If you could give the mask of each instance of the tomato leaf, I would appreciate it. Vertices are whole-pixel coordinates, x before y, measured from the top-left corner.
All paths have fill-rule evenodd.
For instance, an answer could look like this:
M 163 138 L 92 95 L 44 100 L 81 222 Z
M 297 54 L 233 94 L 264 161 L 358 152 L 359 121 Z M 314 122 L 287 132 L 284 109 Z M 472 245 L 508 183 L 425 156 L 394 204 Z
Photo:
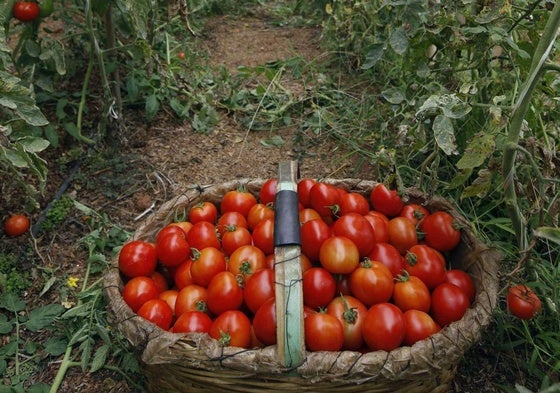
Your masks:
M 62 314 L 64 310 L 64 306 L 57 304 L 48 304 L 48 305 L 32 310 L 29 314 L 29 318 L 26 324 L 27 329 L 34 332 L 38 331 L 46 327 L 54 322 L 55 318 Z
M 366 55 L 365 61 L 361 68 L 365 70 L 373 67 L 382 59 L 385 48 L 383 44 L 374 44 L 369 50 Z
M 433 125 L 434 137 L 438 146 L 443 150 L 445 154 L 450 155 L 457 154 L 457 147 L 455 141 L 454 128 L 450 118 L 446 116 L 442 115 L 438 115 L 434 118 Z
M 478 177 L 470 185 L 466 187 L 461 195 L 461 199 L 472 197 L 477 197 L 481 198 L 485 196 L 491 188 L 492 184 L 492 172 L 486 169 L 479 170 Z
M 399 104 L 406 100 L 406 97 L 402 89 L 398 88 L 391 88 L 384 90 L 381 94 L 389 103 L 394 104 Z
M 26 303 L 17 297 L 18 296 L 11 292 L 7 292 L 0 295 L 0 307 L 12 312 L 17 312 L 21 311 L 25 309 Z
M 390 45 L 395 52 L 400 55 L 404 54 L 408 48 L 409 44 L 409 40 L 406 34 L 405 30 L 403 26 L 401 26 L 394 31 L 391 35 L 389 41 Z
M 90 372 L 94 372 L 99 370 L 100 369 L 105 365 L 110 348 L 109 344 L 105 344 L 103 345 L 97 349 L 93 357 L 91 364 Z

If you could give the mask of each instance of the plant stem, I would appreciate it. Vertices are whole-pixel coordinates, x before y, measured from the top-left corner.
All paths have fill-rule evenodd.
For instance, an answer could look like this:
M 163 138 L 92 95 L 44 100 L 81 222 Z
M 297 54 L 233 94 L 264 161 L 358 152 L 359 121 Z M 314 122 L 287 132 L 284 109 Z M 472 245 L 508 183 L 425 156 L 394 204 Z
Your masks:
M 517 239 L 518 245 L 521 250 L 525 250 L 528 245 L 528 238 L 525 218 L 518 203 L 515 185 L 516 176 L 515 164 L 517 149 L 521 135 L 522 124 L 531 102 L 531 97 L 541 74 L 547 58 L 551 50 L 558 33 L 558 29 L 560 25 L 560 2 L 556 2 L 544 30 L 533 56 L 531 67 L 526 80 L 523 85 L 518 99 L 514 106 L 509 126 L 506 144 L 504 150 L 503 163 L 504 201 L 509 212 L 510 217 Z

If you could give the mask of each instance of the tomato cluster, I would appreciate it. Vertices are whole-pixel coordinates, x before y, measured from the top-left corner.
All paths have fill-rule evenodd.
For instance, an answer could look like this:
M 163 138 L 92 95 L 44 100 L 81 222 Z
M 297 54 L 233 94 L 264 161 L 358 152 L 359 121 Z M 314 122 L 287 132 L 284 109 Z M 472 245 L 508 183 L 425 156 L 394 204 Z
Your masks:
M 446 256 L 460 241 L 460 231 L 451 215 L 443 211 L 431 211 L 419 204 L 405 203 L 395 191 L 378 184 L 366 195 L 312 179 L 301 179 L 297 185 L 301 231 L 301 256 L 305 343 L 309 351 L 328 350 L 389 351 L 402 345 L 411 345 L 437 332 L 449 323 L 461 319 L 474 300 L 475 288 L 470 276 L 462 270 L 448 268 Z M 276 344 L 276 318 L 274 276 L 274 203 L 277 179 L 270 179 L 262 184 L 258 197 L 242 189 L 227 192 L 218 205 L 204 200 L 189 209 L 187 221 L 171 223 L 161 228 L 153 242 L 136 240 L 125 243 L 119 255 L 119 267 L 125 281 L 122 296 L 133 311 L 164 329 L 174 332 L 206 332 L 223 345 L 250 348 Z

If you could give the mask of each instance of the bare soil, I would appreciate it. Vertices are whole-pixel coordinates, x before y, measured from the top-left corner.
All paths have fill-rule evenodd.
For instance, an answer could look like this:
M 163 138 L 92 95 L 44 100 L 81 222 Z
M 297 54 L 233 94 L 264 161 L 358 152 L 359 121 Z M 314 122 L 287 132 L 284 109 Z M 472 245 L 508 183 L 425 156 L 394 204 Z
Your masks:
M 87 161 L 80 165 L 66 192 L 81 202 L 106 214 L 114 222 L 132 231 L 142 221 L 134 219 L 152 207 L 156 209 L 165 201 L 191 187 L 218 183 L 238 178 L 266 178 L 276 176 L 279 161 L 300 158 L 300 177 L 342 177 L 372 178 L 372 169 L 344 151 L 344 147 L 320 135 L 312 135 L 296 138 L 297 127 L 286 127 L 268 131 L 249 130 L 234 116 L 225 112 L 220 114 L 220 122 L 210 134 L 195 133 L 188 122 L 178 124 L 177 120 L 163 115 L 150 124 L 136 120 L 142 116 L 128 111 L 125 115 L 125 142 L 119 153 L 98 162 Z M 323 55 L 320 43 L 320 30 L 315 28 L 277 27 L 262 18 L 235 18 L 224 16 L 211 20 L 205 29 L 208 35 L 200 44 L 207 47 L 212 65 L 223 65 L 234 73 L 240 65 L 250 67 L 299 56 L 308 61 L 319 61 Z M 8 251 L 22 252 L 30 248 L 40 256 L 34 261 L 43 264 L 42 268 L 56 268 L 62 278 L 68 275 L 83 277 L 85 266 L 85 252 L 77 243 L 87 229 L 77 214 L 69 216 L 57 230 L 41 236 L 34 240 L 28 237 L 15 240 L 0 238 L 0 245 Z M 454 392 L 496 392 L 495 382 L 511 384 L 510 375 L 498 372 L 496 355 L 485 351 L 483 345 L 471 351 L 460 366 Z M 66 376 L 61 392 L 129 392 L 134 391 L 119 374 L 108 371 L 88 374 L 73 366 Z M 65 157 L 49 157 L 50 179 L 40 210 L 44 210 L 64 181 L 69 179 L 72 166 L 59 164 Z M 21 191 L 4 177 L 1 187 L 2 219 L 11 212 L 21 210 L 16 193 Z M 50 383 L 59 367 L 56 363 L 39 374 L 36 379 Z M 304 94 L 304 87 L 296 80 L 284 80 L 283 84 L 290 87 L 292 94 Z M 285 143 L 280 146 L 268 147 L 262 142 L 273 136 L 280 136 Z M 40 279 L 40 271 L 29 264 L 28 268 Z M 37 221 L 41 215 L 38 210 L 32 220 Z

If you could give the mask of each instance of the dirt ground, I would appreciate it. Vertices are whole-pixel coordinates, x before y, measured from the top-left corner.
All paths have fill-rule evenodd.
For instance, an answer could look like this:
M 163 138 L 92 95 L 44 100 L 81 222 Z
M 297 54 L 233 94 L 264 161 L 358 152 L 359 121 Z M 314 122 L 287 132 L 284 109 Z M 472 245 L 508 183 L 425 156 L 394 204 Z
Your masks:
M 301 159 L 300 177 L 351 177 L 371 179 L 372 168 L 358 162 L 355 157 L 346 155 L 341 146 L 321 136 L 313 135 L 304 143 L 295 139 L 295 128 L 284 128 L 272 131 L 248 131 L 235 117 L 223 112 L 218 125 L 209 135 L 193 132 L 189 123 L 179 124 L 174 120 L 159 118 L 150 125 L 136 121 L 134 113 L 125 113 L 127 142 L 120 153 L 124 158 L 124 167 L 109 163 L 79 168 L 75 181 L 71 182 L 67 192 L 79 201 L 104 212 L 123 227 L 133 230 L 140 223 L 134 219 L 152 206 L 156 209 L 172 197 L 191 187 L 218 183 L 237 178 L 266 178 L 276 176 L 279 161 Z M 299 55 L 308 61 L 317 61 L 323 54 L 320 47 L 320 30 L 311 28 L 277 27 L 260 18 L 235 18 L 224 16 L 212 20 L 205 30 L 209 33 L 203 44 L 208 46 L 213 65 L 222 64 L 235 73 L 238 66 L 254 66 Z M 58 265 L 63 272 L 78 275 L 83 274 L 84 256 L 76 244 L 81 228 L 79 223 L 71 219 L 55 234 L 37 239 L 37 248 L 48 263 Z M 481 348 L 475 348 L 465 364 L 460 365 L 454 391 L 459 392 L 493 392 L 498 391 L 492 384 L 495 372 L 493 356 Z M 61 392 L 131 392 L 132 390 L 119 375 L 105 371 L 94 374 L 83 373 L 75 366 L 67 374 Z M 69 177 L 69 170 L 53 162 L 50 171 L 52 189 L 47 190 L 42 207 L 44 209 L 59 187 Z M 10 191 L 4 181 L 2 202 L 7 210 L 19 208 L 16 199 L 5 194 Z M 281 146 L 267 147 L 262 141 L 278 134 L 286 142 Z M 283 83 L 289 85 L 295 95 L 304 88 L 296 81 L 287 80 Z M 55 363 L 42 377 L 49 383 L 57 368 Z M 473 374 L 473 367 L 480 372 Z M 461 370 L 468 370 L 464 377 Z M 113 192 L 107 192 L 107 188 L 113 188 Z M 503 382 L 504 375 L 497 378 Z

